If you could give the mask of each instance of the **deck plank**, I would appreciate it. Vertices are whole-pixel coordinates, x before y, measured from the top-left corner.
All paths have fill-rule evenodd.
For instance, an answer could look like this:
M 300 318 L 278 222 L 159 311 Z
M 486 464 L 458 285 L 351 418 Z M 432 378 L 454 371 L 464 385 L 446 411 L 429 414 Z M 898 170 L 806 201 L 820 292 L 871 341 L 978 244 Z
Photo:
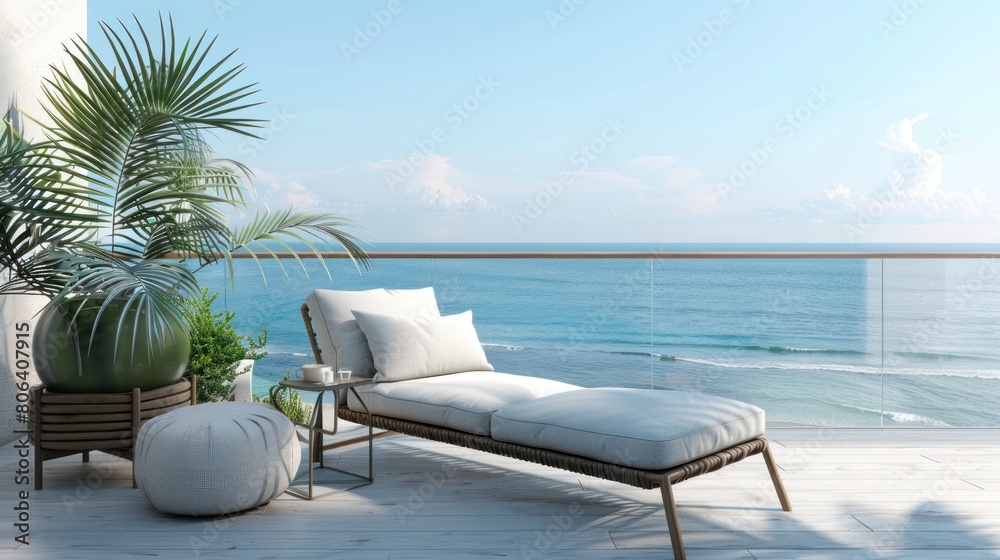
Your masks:
M 67 559 L 198 556 L 208 558 L 353 558 L 364 560 L 491 558 L 637 559 L 669 557 L 669 539 L 658 493 L 511 459 L 409 437 L 395 437 L 376 441 L 376 484 L 311 502 L 285 495 L 262 508 L 239 515 L 200 519 L 164 515 L 152 508 L 141 493 L 131 487 L 131 462 L 96 452 L 86 465 L 77 455 L 45 463 L 45 490 L 30 490 L 31 545 L 20 545 L 11 526 L 0 528 L 0 556 L 30 560 L 57 557 Z M 1000 430 L 835 430 L 781 429 L 770 431 L 774 452 L 795 510 L 781 512 L 759 456 L 675 487 L 681 526 L 692 558 L 756 560 L 888 558 L 1000 559 Z M 0 507 L 9 511 L 21 486 L 14 483 L 16 451 L 11 444 L 0 448 L 0 469 L 12 475 L 0 477 Z M 367 450 L 354 448 L 326 453 L 328 464 L 360 470 L 366 467 Z M 439 477 L 440 484 L 428 492 L 428 477 Z

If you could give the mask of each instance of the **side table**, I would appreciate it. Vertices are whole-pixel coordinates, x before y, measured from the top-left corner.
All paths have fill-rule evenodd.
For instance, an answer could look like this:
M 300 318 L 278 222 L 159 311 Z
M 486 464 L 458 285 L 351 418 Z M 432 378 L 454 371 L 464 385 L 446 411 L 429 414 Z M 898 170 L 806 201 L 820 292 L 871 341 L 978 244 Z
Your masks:
M 294 486 L 303 484 L 296 478 L 285 492 L 304 499 L 311 500 L 367 485 L 373 483 L 373 429 L 371 425 L 371 412 L 358 393 L 356 387 L 373 383 L 372 379 L 360 379 L 355 381 L 321 383 L 298 380 L 284 380 L 271 387 L 270 394 L 271 402 L 280 409 L 276 398 L 280 391 L 287 390 L 311 391 L 317 394 L 311 418 L 308 424 L 292 422 L 297 426 L 307 429 L 309 433 L 307 467 L 308 475 L 306 492 L 295 491 Z M 326 429 L 323 425 L 323 396 L 329 390 L 334 396 L 334 405 L 337 409 L 340 405 L 341 393 L 347 394 L 345 390 L 351 391 L 360 403 L 369 417 L 368 428 L 368 472 L 367 476 L 324 465 L 323 448 L 323 435 L 336 435 L 339 428 L 339 417 L 335 413 L 333 429 Z M 354 484 L 333 490 L 318 495 L 314 493 L 314 469 L 318 463 L 318 468 L 336 472 L 347 476 L 347 480 L 337 480 L 321 481 L 320 484 Z

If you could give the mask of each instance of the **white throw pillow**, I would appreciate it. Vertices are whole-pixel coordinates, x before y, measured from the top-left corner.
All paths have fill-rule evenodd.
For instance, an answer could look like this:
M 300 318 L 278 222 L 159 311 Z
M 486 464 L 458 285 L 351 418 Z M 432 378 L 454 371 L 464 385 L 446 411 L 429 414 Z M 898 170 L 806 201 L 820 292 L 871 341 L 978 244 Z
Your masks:
M 417 318 L 395 315 L 386 315 L 355 310 L 354 315 L 368 342 L 376 370 L 375 381 L 396 381 L 471 371 L 494 371 L 488 362 L 473 325 L 471 311 L 445 317 L 421 317 Z
M 352 369 L 352 376 L 371 378 L 375 373 L 375 369 L 367 340 L 354 317 L 352 310 L 416 317 L 421 316 L 440 316 L 432 287 L 413 290 L 392 290 L 378 289 L 363 291 L 340 291 L 321 289 L 316 290 L 307 298 L 306 302 L 321 352 L 321 362 L 339 368 Z

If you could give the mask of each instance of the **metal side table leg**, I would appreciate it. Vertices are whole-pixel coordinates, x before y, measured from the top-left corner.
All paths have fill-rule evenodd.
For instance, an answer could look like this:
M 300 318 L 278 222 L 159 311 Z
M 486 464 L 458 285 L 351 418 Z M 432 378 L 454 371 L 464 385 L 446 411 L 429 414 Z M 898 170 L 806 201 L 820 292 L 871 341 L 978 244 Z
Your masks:
M 334 384 L 313 385 L 295 381 L 286 380 L 273 387 L 269 393 L 277 408 L 277 397 L 281 390 L 288 389 L 317 392 L 314 408 L 308 424 L 295 422 L 296 426 L 304 428 L 309 432 L 307 457 L 309 462 L 307 466 L 307 481 L 294 480 L 286 492 L 297 497 L 310 500 L 370 484 L 374 481 L 373 456 L 373 445 L 374 433 L 370 421 L 368 428 L 368 472 L 367 476 L 325 465 L 323 435 L 336 436 L 339 430 L 339 415 L 334 416 L 332 429 L 326 429 L 323 424 L 324 419 L 323 408 L 323 393 L 328 390 L 333 391 L 335 408 L 340 406 L 340 394 L 337 390 L 350 389 L 361 403 L 371 420 L 372 415 L 353 385 L 345 387 Z M 318 462 L 318 469 L 340 473 L 349 478 L 338 480 L 317 480 L 314 471 Z M 317 482 L 321 485 L 332 485 L 349 484 L 349 486 L 333 489 L 321 494 L 316 494 L 315 487 Z M 365 436 L 347 440 L 346 444 L 360 443 Z M 296 490 L 295 486 L 301 487 L 304 481 L 308 486 L 304 491 Z
M 362 406 L 368 417 L 368 479 L 369 483 L 374 481 L 373 472 L 373 440 L 372 413 L 357 392 L 354 386 L 350 388 L 358 401 Z

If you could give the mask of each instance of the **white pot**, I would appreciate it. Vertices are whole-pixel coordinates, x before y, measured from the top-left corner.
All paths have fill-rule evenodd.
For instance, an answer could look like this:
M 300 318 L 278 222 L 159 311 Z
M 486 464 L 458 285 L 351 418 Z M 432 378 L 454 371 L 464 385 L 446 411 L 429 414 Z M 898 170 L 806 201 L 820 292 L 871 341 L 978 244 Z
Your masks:
M 253 360 L 240 360 L 237 371 L 241 372 L 233 381 L 232 393 L 233 399 L 238 402 L 252 402 L 253 386 L 253 380 L 252 373 L 255 361 Z

